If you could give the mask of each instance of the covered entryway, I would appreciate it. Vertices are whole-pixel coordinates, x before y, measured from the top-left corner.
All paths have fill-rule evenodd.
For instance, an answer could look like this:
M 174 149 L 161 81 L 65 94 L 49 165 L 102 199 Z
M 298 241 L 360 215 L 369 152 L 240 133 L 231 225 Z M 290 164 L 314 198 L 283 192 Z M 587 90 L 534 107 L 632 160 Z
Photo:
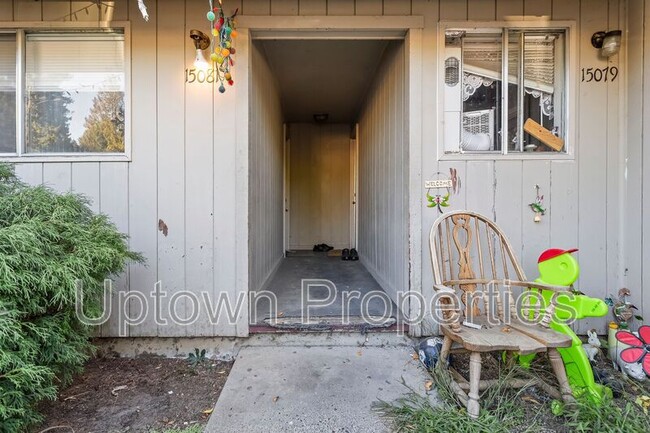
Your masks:
M 348 31 L 330 38 L 326 33 L 278 32 L 251 32 L 249 152 L 249 275 L 251 294 L 251 325 L 306 329 L 355 325 L 367 327 L 369 317 L 373 326 L 393 326 L 400 314 L 397 305 L 401 295 L 409 291 L 409 173 L 408 58 L 405 40 L 406 30 L 383 33 Z M 358 253 L 359 261 L 341 260 L 352 248 Z M 319 251 L 321 244 L 330 247 Z

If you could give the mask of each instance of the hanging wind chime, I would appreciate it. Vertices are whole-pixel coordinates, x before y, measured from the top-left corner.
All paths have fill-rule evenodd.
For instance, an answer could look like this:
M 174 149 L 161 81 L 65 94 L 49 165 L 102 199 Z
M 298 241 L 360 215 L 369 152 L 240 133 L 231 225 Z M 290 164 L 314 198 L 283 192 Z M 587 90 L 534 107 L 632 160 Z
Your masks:
M 211 29 L 211 51 L 210 58 L 214 66 L 215 81 L 219 81 L 218 91 L 223 94 L 226 90 L 224 82 L 231 86 L 234 84 L 231 72 L 231 69 L 234 65 L 233 56 L 236 51 L 233 45 L 233 38 L 237 37 L 237 32 L 235 28 L 235 18 L 238 12 L 238 8 L 230 17 L 224 16 L 223 9 L 222 0 L 218 0 L 218 6 L 214 7 L 213 0 L 209 0 L 210 9 L 207 13 L 207 18 L 210 23 Z

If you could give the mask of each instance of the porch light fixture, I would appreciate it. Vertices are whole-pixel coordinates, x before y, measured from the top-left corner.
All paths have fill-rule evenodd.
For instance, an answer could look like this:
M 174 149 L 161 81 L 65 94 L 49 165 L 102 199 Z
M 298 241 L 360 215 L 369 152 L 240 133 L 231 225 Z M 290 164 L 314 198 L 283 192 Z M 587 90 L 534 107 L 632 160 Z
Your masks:
M 621 46 L 622 30 L 614 30 L 606 32 L 602 31 L 594 33 L 592 36 L 591 41 L 592 46 L 600 50 L 600 54 L 604 57 L 609 57 L 618 53 Z
M 203 53 L 203 51 L 210 47 L 210 38 L 206 34 L 199 30 L 193 29 L 190 32 L 190 37 L 193 41 L 196 49 L 196 57 L 194 62 L 194 66 L 198 69 L 202 70 L 206 70 L 210 67 Z

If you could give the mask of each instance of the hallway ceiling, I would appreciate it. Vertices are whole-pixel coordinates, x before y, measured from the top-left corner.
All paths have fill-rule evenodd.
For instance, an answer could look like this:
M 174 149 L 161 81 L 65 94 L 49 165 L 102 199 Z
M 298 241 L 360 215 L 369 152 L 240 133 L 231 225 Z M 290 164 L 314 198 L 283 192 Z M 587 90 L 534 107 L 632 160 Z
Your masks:
M 287 122 L 312 122 L 314 113 L 329 113 L 329 123 L 351 123 L 355 121 L 364 96 L 373 80 L 383 52 L 390 41 L 384 40 L 262 40 L 261 43 L 269 63 L 279 83 L 284 116 Z

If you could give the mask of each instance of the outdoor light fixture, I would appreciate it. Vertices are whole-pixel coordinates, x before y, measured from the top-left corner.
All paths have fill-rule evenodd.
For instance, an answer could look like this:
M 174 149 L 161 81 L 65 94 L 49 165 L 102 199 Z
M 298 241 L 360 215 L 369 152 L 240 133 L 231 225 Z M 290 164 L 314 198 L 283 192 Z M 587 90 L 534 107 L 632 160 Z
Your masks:
M 329 116 L 327 113 L 317 113 L 313 115 L 314 121 L 318 123 L 322 123 L 327 121 Z
M 198 69 L 202 70 L 206 70 L 210 67 L 204 55 L 203 51 L 210 47 L 210 38 L 204 33 L 199 30 L 193 29 L 190 32 L 190 38 L 193 39 L 196 50 L 196 57 L 194 62 L 194 66 Z
M 600 49 L 600 54 L 604 57 L 609 57 L 619 52 L 621 45 L 622 30 L 614 30 L 606 32 L 602 31 L 594 33 L 591 39 L 591 43 L 594 48 Z

